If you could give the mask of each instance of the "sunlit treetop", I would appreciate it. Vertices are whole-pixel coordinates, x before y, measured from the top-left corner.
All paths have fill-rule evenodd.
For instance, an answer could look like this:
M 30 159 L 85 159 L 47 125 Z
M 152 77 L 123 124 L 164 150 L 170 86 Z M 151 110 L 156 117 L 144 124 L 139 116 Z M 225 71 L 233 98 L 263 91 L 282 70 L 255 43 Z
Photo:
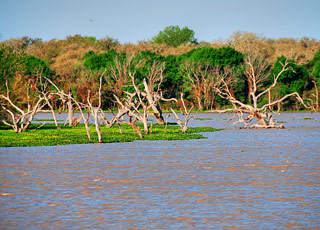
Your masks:
M 170 46 L 177 47 L 180 45 L 190 42 L 191 43 L 197 43 L 197 39 L 195 37 L 195 32 L 187 27 L 182 28 L 181 30 L 179 26 L 169 26 L 164 29 L 164 30 L 159 32 L 156 36 L 154 36 L 151 40 L 152 43 L 162 44 L 166 44 Z

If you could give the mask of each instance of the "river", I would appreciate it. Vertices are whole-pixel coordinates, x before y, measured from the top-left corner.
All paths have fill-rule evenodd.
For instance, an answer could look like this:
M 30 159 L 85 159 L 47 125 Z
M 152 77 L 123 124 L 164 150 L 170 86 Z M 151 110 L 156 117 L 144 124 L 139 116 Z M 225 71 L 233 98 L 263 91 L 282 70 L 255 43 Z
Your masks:
M 232 114 L 217 114 L 201 113 L 196 116 L 206 120 L 190 120 L 190 126 L 207 126 L 226 129 L 218 132 L 202 134 L 208 139 L 181 141 L 137 141 L 130 143 L 93 144 L 43 147 L 0 148 L 0 229 L 320 229 L 320 113 L 283 113 L 275 118 L 284 124 L 287 129 L 245 130 L 226 122 Z M 40 118 L 48 116 L 40 114 Z

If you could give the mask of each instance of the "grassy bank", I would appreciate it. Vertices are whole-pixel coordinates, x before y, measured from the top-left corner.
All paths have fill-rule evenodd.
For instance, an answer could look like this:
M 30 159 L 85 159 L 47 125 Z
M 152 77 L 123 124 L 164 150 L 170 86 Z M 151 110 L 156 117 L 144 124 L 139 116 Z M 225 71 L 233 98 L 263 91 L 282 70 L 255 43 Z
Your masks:
M 61 129 L 57 129 L 53 124 L 47 124 L 36 131 L 32 131 L 40 124 L 32 124 L 30 128 L 26 132 L 18 133 L 14 133 L 10 127 L 6 126 L 0 126 L 0 147 L 12 147 L 35 146 L 44 146 L 61 145 L 76 144 L 97 143 L 98 141 L 97 135 L 95 132 L 95 127 L 92 127 L 91 131 L 92 141 L 89 141 L 87 137 L 84 125 L 79 125 L 76 127 L 65 127 L 61 125 Z M 177 140 L 200 139 L 205 138 L 198 132 L 212 132 L 219 130 L 208 127 L 200 127 L 188 128 L 187 133 L 182 133 L 180 127 L 171 125 L 169 125 L 166 132 L 164 132 L 164 126 L 156 124 L 154 124 L 152 130 L 152 134 L 143 134 L 144 138 L 142 140 Z M 130 142 L 136 140 L 141 140 L 137 134 L 133 130 L 132 128 L 126 125 L 121 125 L 123 134 L 120 134 L 118 125 L 111 128 L 106 128 L 105 126 L 101 126 L 104 143 L 119 142 Z

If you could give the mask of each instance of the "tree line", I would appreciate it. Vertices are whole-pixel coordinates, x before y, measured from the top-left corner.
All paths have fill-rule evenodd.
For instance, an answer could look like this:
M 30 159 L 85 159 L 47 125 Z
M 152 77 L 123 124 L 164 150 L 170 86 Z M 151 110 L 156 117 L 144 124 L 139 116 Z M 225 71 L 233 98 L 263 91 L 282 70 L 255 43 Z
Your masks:
M 74 99 L 81 103 L 86 103 L 88 99 L 88 91 L 93 106 L 100 104 L 101 108 L 105 110 L 114 108 L 119 105 L 115 97 L 120 99 L 135 91 L 134 84 L 138 89 L 143 87 L 145 78 L 147 84 L 152 85 L 152 91 L 161 91 L 161 97 L 179 99 L 178 103 L 173 105 L 169 102 L 163 101 L 161 106 L 167 109 L 182 107 L 183 103 L 193 105 L 198 110 L 212 110 L 231 107 L 232 103 L 224 98 L 217 89 L 217 79 L 213 73 L 220 69 L 231 68 L 235 75 L 232 79 L 232 86 L 229 91 L 239 100 L 247 104 L 253 104 L 250 90 L 253 83 L 247 76 L 246 69 L 246 58 L 255 56 L 255 60 L 263 60 L 265 73 L 263 80 L 258 82 L 259 89 L 263 91 L 273 84 L 274 77 L 283 67 L 283 63 L 287 63 L 290 70 L 282 73 L 277 80 L 277 83 L 268 94 L 260 97 L 257 103 L 264 104 L 271 98 L 276 101 L 286 95 L 296 92 L 309 103 L 318 108 L 318 88 L 320 76 L 320 42 L 314 39 L 304 38 L 299 40 L 287 38 L 283 39 L 267 39 L 251 33 L 237 32 L 228 39 L 211 43 L 199 42 L 195 39 L 193 31 L 188 29 L 171 26 L 162 31 L 150 41 L 142 41 L 137 44 L 121 44 L 115 39 L 109 37 L 98 40 L 96 38 L 77 35 L 68 37 L 64 40 L 52 40 L 44 43 L 41 39 L 33 39 L 26 37 L 15 39 L 11 39 L 0 44 L 0 93 L 4 95 L 9 92 L 12 101 L 24 109 L 37 102 L 41 91 L 39 87 L 44 87 L 40 81 L 44 77 L 48 79 L 67 95 L 71 94 Z M 301 107 L 301 103 L 290 98 L 272 106 L 288 110 L 293 109 L 298 111 Z M 66 103 L 57 95 L 51 95 L 49 99 L 53 109 L 66 109 Z M 161 66 L 161 80 L 151 77 L 156 66 Z M 103 82 L 100 88 L 100 77 L 103 72 Z M 134 80 L 130 77 L 129 72 L 134 73 Z M 99 91 L 103 96 L 99 100 Z M 181 92 L 185 97 L 180 99 Z M 6 103 L 2 99 L 0 104 Z

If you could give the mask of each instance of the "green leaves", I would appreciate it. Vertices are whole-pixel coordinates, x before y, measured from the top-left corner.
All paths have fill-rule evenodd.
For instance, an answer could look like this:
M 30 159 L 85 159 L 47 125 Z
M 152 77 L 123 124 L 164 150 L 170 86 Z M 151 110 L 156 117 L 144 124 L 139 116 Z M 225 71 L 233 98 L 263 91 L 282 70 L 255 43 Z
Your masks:
M 50 70 L 48 61 L 41 59 L 35 57 L 31 55 L 29 55 L 23 57 L 23 62 L 25 66 L 25 75 L 28 76 L 33 76 L 38 74 L 42 74 L 44 76 L 49 78 L 51 74 L 51 70 Z
M 112 49 L 107 52 L 99 54 L 96 54 L 92 51 L 88 51 L 90 52 L 86 53 L 83 59 L 84 61 L 84 63 L 83 63 L 85 67 L 91 70 L 96 71 L 106 68 L 106 66 L 111 64 L 114 62 L 114 58 L 119 55 L 118 54 L 115 50 Z
M 320 51 L 318 51 L 314 56 L 313 58 L 308 65 L 309 68 L 311 73 L 312 73 L 312 75 L 319 79 L 320 79 Z
M 202 48 L 194 49 L 189 52 L 185 54 L 185 59 L 195 62 L 200 62 L 203 64 L 216 65 L 221 67 L 222 66 L 237 66 L 243 63 L 243 54 L 237 51 L 230 47 L 224 47 L 217 49 L 209 47 L 206 47 Z
M 152 43 L 163 44 L 167 44 L 167 45 L 176 47 L 182 44 L 188 43 L 189 42 L 193 43 L 197 43 L 197 41 L 194 36 L 195 34 L 193 30 L 191 30 L 187 27 L 182 28 L 181 30 L 179 26 L 169 26 L 164 29 L 165 30 L 158 32 L 160 33 L 152 38 Z
M 290 93 L 297 92 L 300 94 L 302 94 L 304 90 L 308 87 L 308 84 L 310 84 L 309 77 L 309 73 L 306 67 L 301 65 L 297 65 L 293 60 L 287 60 L 290 62 L 289 67 L 290 67 L 292 71 L 287 70 L 279 77 L 278 82 L 281 86 L 280 90 L 283 95 Z M 283 65 L 287 59 L 283 56 L 281 56 L 276 61 L 272 70 L 272 74 L 277 75 L 280 71 L 282 68 L 281 62 Z M 271 76 L 269 81 L 273 81 L 273 76 Z
M 13 47 L 5 45 L 6 44 L 1 43 L 0 46 L 0 89 L 1 91 L 1 86 L 4 86 L 6 81 L 14 77 L 16 73 L 17 72 L 22 70 L 23 68 L 21 58 L 22 54 L 15 52 L 14 51 Z
M 97 142 L 97 135 L 93 129 L 91 131 L 92 141 L 89 141 L 85 134 L 86 132 L 83 123 L 75 127 L 63 127 L 62 124 L 60 129 L 57 129 L 54 124 L 47 124 L 38 130 L 33 132 L 32 129 L 37 127 L 41 124 L 31 124 L 30 130 L 22 133 L 15 133 L 6 126 L 0 126 L 0 147 L 36 146 L 46 146 L 59 145 L 78 144 L 93 143 Z M 186 133 L 182 133 L 179 126 L 169 125 L 165 133 L 164 131 L 165 127 L 163 125 L 153 124 L 153 134 L 144 134 L 144 140 L 178 140 L 201 139 L 205 138 L 200 134 L 196 134 L 202 132 L 211 132 L 218 131 L 220 130 L 209 127 L 189 127 Z M 122 127 L 123 134 L 120 134 L 118 126 L 107 128 L 101 125 L 101 129 L 103 134 L 103 143 L 120 142 L 130 142 L 136 140 L 141 140 L 138 135 L 134 132 L 132 128 L 124 124 L 120 126 Z M 141 124 L 138 125 L 142 128 Z

